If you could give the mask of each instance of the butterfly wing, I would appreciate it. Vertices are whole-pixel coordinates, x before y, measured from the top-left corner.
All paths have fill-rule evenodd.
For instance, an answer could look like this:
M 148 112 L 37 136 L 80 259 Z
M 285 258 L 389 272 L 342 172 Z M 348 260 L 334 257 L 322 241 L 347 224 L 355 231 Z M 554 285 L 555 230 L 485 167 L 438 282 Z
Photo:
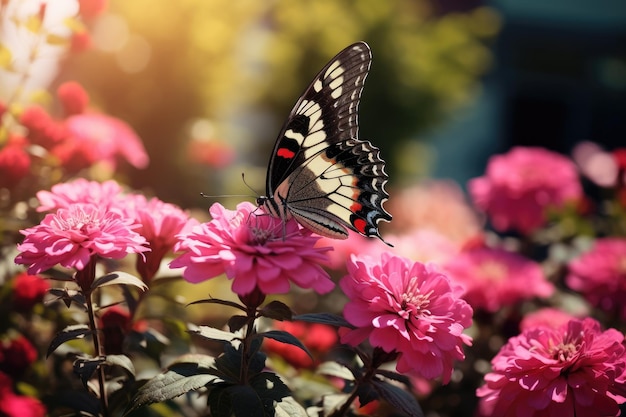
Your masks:
M 366 236 L 380 236 L 377 225 L 380 220 L 390 221 L 391 217 L 381 205 L 389 196 L 383 188 L 388 179 L 384 169 L 384 162 L 379 156 L 379 150 L 369 142 L 358 139 L 358 106 L 363 87 L 371 62 L 371 53 L 367 44 L 360 42 L 348 47 L 335 56 L 317 75 L 293 108 L 277 140 L 269 163 L 266 184 L 267 198 L 262 202 L 271 214 L 283 218 L 295 217 L 301 224 L 321 235 L 336 238 L 348 238 L 346 227 Z

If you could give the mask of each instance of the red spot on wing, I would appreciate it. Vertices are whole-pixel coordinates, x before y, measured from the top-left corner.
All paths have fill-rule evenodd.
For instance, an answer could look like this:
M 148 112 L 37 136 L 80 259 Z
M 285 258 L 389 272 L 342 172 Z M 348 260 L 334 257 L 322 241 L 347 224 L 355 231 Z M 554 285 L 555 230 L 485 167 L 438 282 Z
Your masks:
M 286 148 L 279 148 L 276 154 L 276 155 L 284 158 L 289 159 L 293 158 L 295 155 L 296 154 L 292 151 Z
M 355 221 L 354 219 L 353 225 L 360 233 L 365 234 L 366 234 L 365 229 L 366 225 L 366 221 L 362 219 L 356 219 Z
M 362 205 L 360 203 L 356 202 L 354 202 L 350 207 L 350 212 L 351 210 L 354 214 L 362 209 Z

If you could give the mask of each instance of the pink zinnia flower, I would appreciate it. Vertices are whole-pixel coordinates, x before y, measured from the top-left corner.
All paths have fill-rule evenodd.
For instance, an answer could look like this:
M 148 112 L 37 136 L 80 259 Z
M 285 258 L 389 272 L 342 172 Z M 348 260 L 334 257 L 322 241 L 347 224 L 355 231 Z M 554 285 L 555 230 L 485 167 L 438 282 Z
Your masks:
M 15 277 L 13 284 L 13 301 L 15 309 L 21 312 L 30 312 L 36 304 L 41 303 L 45 295 L 50 288 L 49 282 L 41 276 L 37 275 L 30 275 L 24 272 Z
M 543 308 L 531 313 L 526 314 L 520 323 L 520 329 L 521 331 L 539 328 L 540 327 L 558 328 L 566 326 L 570 321 L 579 318 L 558 308 Z
M 130 126 L 122 120 L 102 114 L 94 113 L 83 113 L 68 117 L 64 122 L 69 135 L 68 139 L 58 148 L 53 150 L 54 154 L 61 159 L 62 165 L 76 165 L 76 157 L 82 160 L 83 165 L 89 166 L 99 162 L 105 162 L 111 169 L 115 169 L 117 162 L 117 157 L 121 156 L 136 168 L 144 168 L 148 165 L 149 159 L 141 140 Z
M 624 335 L 613 328 L 602 332 L 598 322 L 590 318 L 583 320 L 571 320 L 567 327 L 530 329 L 509 340 L 492 361 L 492 371 L 485 376 L 485 384 L 477 390 L 477 395 L 482 398 L 479 407 L 480 415 L 494 417 L 536 417 L 575 416 L 579 417 L 616 416 L 620 414 L 618 405 L 626 401 L 626 350 L 623 344 Z
M 475 309 L 481 308 L 491 312 L 495 312 L 505 306 L 509 306 L 520 301 L 536 297 L 545 298 L 550 296 L 554 291 L 553 285 L 547 281 L 540 265 L 518 254 L 497 248 L 487 248 L 483 247 L 462 252 L 444 265 L 445 269 L 453 281 L 463 287 L 465 292 L 463 296 Z
M 174 247 L 178 240 L 177 235 L 189 232 L 191 228 L 198 223 L 195 219 L 190 219 L 188 214 L 178 207 L 155 198 L 149 200 L 141 194 L 135 194 L 124 197 L 123 204 L 125 215 L 136 222 L 140 226 L 135 230 L 148 241 L 151 251 L 145 254 L 145 258 L 137 257 L 137 269 L 144 281 L 148 283 L 156 273 L 164 256 Z
M 123 218 L 120 214 L 110 211 L 106 211 L 102 208 L 92 204 L 75 204 L 67 208 L 61 208 L 54 214 L 47 214 L 40 224 L 34 227 L 20 231 L 25 237 L 23 243 L 18 245 L 18 249 L 21 253 L 16 257 L 15 262 L 19 264 L 29 265 L 28 270 L 29 274 L 36 274 L 58 265 L 70 268 L 83 269 L 95 255 L 107 258 L 120 259 L 130 253 L 139 253 L 149 250 L 144 245 L 146 240 L 133 230 L 132 220 Z
M 371 258 L 353 256 L 348 265 L 348 274 L 340 282 L 340 286 L 350 300 L 344 308 L 344 317 L 357 328 L 342 332 L 341 342 L 356 345 L 368 338 L 372 346 L 381 348 L 388 353 L 395 352 L 399 353 L 396 369 L 400 372 L 414 371 L 428 379 L 440 376 L 445 384 L 450 380 L 454 360 L 464 360 L 463 344 L 471 345 L 471 338 L 461 332 L 472 323 L 472 308 L 458 296 L 458 292 L 451 285 L 447 277 L 429 266 L 383 252 L 378 263 Z
M 40 401 L 32 397 L 18 395 L 13 392 L 13 381 L 6 375 L 0 372 L 0 415 L 4 417 L 44 417 L 46 414 L 46 408 Z
M 187 281 L 197 283 L 225 273 L 228 278 L 233 279 L 232 291 L 240 295 L 248 295 L 257 287 L 264 294 L 289 292 L 290 281 L 303 288 L 311 288 L 320 293 L 326 293 L 335 286 L 319 264 L 327 261 L 326 252 L 331 249 L 327 247 L 322 248 L 314 247 L 319 238 L 313 235 L 306 229 L 301 228 L 295 220 L 284 221 L 262 213 L 260 209 L 248 202 L 238 204 L 236 211 L 228 210 L 216 203 L 210 209 L 212 221 L 195 226 L 190 233 L 179 236 L 180 240 L 174 249 L 184 253 L 170 263 L 171 268 L 185 268 L 183 275 Z
M 41 212 L 55 210 L 61 208 L 68 208 L 76 204 L 89 203 L 107 210 L 115 207 L 122 206 L 121 201 L 122 188 L 118 183 L 112 180 L 106 181 L 102 183 L 95 181 L 89 181 L 82 178 L 70 182 L 53 185 L 50 191 L 40 191 L 36 194 L 40 205 L 36 210 Z
M 573 260 L 569 264 L 569 273 L 566 279 L 567 285 L 572 289 L 580 292 L 594 305 L 606 311 L 619 313 L 622 319 L 626 319 L 626 275 L 626 238 L 601 238 L 596 240 L 592 249 Z
M 547 208 L 563 208 L 569 202 L 577 202 L 582 196 L 582 189 L 574 163 L 560 154 L 537 147 L 516 147 L 506 154 L 494 156 L 489 161 L 485 176 L 470 180 L 468 187 L 475 204 L 488 215 L 494 228 L 500 231 L 513 229 L 527 235 L 545 224 Z

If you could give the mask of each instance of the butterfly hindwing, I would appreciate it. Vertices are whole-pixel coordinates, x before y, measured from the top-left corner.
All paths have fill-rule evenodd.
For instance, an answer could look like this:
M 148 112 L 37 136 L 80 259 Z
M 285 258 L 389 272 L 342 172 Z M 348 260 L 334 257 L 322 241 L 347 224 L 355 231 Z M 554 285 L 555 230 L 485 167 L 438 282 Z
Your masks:
M 389 196 L 383 188 L 388 178 L 384 170 L 384 162 L 379 156 L 379 150 L 369 142 L 358 139 L 358 105 L 371 62 L 371 52 L 366 43 L 359 42 L 343 50 L 320 71 L 295 105 L 278 138 L 271 157 L 266 180 L 267 198 L 261 200 L 270 214 L 284 218 L 294 217 L 303 225 L 321 235 L 337 238 L 347 238 L 346 227 L 368 236 L 380 236 L 377 225 L 380 220 L 390 221 L 391 217 L 381 206 Z

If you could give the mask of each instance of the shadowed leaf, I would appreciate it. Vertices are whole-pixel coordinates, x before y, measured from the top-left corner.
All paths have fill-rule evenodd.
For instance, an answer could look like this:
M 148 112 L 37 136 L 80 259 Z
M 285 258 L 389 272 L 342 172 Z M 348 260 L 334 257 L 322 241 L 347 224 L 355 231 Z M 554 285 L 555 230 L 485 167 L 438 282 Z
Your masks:
M 93 290 L 100 287 L 112 285 L 131 285 L 136 287 L 143 291 L 147 291 L 148 287 L 142 280 L 130 274 L 121 271 L 117 271 L 103 276 L 96 279 L 92 282 L 91 289 Z
M 46 353 L 46 357 L 50 356 L 60 345 L 66 342 L 71 340 L 83 338 L 87 335 L 93 333 L 87 325 L 80 324 L 78 325 L 72 325 L 67 327 L 60 332 L 55 337 L 51 342 Z

